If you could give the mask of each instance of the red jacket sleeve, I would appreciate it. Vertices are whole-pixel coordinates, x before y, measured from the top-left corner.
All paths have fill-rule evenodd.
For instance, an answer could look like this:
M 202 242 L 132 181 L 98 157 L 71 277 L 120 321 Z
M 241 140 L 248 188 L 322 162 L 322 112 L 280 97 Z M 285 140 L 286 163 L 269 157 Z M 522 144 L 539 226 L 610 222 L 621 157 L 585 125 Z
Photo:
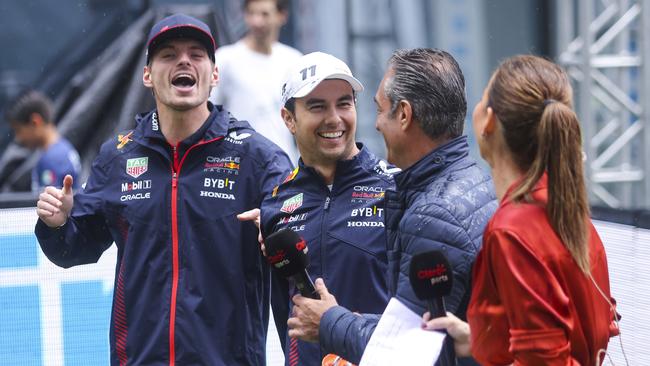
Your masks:
M 538 256 L 532 248 L 524 242 L 514 233 L 502 230 L 494 230 L 486 240 L 487 257 L 485 262 L 491 275 L 503 306 L 510 330 L 509 338 L 510 352 L 514 357 L 514 365 L 579 365 L 571 356 L 570 342 L 567 335 L 573 326 L 568 305 L 570 300 L 558 282 L 553 270 L 549 265 L 553 261 L 546 261 Z

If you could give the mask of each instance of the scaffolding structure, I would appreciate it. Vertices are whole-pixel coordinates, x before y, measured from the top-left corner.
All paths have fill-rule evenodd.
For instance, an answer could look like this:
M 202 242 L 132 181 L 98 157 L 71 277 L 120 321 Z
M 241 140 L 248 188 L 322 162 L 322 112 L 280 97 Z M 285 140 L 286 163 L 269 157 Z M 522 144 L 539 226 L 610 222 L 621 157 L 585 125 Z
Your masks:
M 575 87 L 575 105 L 582 124 L 590 196 L 592 203 L 617 208 L 650 208 L 650 118 L 648 114 L 650 107 L 650 40 L 650 0 L 558 0 L 556 4 L 556 18 L 558 22 L 557 43 L 559 60 L 567 69 Z

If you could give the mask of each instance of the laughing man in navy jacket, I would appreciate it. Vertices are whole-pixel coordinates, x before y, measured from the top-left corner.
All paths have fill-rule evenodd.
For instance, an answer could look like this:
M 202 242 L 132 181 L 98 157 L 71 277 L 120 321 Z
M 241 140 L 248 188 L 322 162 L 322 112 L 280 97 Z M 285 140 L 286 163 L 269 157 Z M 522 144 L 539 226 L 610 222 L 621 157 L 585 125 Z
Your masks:
M 250 223 L 240 223 L 234 214 L 260 205 L 265 192 L 270 192 L 291 167 L 288 157 L 275 145 L 258 134 L 245 122 L 237 121 L 226 111 L 207 102 L 210 89 L 218 83 L 218 73 L 214 63 L 214 39 L 207 25 L 191 17 L 179 14 L 164 18 L 151 29 L 143 83 L 155 93 L 156 109 L 138 117 L 136 128 L 106 142 L 94 162 L 87 184 L 74 198 L 71 191 L 72 177 L 66 176 L 62 190 L 48 186 L 37 203 L 38 222 L 35 230 L 43 251 L 51 261 L 64 268 L 96 261 L 114 241 L 118 250 L 110 335 L 111 365 L 266 365 L 265 347 L 269 298 L 269 269 L 259 249 L 256 227 Z
M 363 312 L 382 312 L 388 301 L 386 275 L 387 264 L 386 249 L 386 234 L 384 226 L 384 191 L 394 188 L 392 173 L 396 170 L 377 157 L 361 144 L 355 143 L 356 121 L 356 92 L 363 90 L 361 83 L 353 76 L 345 63 L 329 54 L 315 52 L 302 57 L 291 69 L 283 89 L 283 105 L 282 116 L 288 128 L 295 137 L 301 156 L 298 167 L 261 205 L 262 232 L 266 235 L 288 227 L 306 239 L 309 251 L 308 271 L 312 278 L 324 277 L 342 305 L 354 311 Z M 285 279 L 274 276 L 272 304 L 281 339 L 285 339 L 286 365 L 307 365 L 320 366 L 324 355 L 318 345 L 286 337 L 286 321 L 288 316 L 291 296 L 296 291 Z

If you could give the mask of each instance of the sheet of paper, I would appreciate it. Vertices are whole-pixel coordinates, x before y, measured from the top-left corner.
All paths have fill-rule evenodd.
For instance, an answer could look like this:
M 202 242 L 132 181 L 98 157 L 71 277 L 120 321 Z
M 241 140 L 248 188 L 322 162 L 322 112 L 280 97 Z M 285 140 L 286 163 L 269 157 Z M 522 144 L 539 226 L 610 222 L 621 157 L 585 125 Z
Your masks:
M 440 332 L 421 329 L 421 316 L 415 313 L 395 298 L 392 298 L 386 308 L 364 352 L 359 366 L 379 366 L 398 365 L 421 366 L 432 366 L 439 357 L 446 335 Z

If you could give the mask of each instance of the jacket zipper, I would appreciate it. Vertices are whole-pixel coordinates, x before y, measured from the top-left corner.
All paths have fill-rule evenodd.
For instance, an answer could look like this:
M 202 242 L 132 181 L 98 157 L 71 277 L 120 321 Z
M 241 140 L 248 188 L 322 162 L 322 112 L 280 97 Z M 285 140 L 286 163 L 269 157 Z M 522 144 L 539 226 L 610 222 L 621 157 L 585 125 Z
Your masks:
M 200 141 L 196 144 L 190 146 L 179 161 L 178 156 L 178 145 L 172 146 L 173 160 L 171 169 L 172 171 L 172 177 L 171 182 L 172 186 L 171 197 L 172 250 L 172 282 L 170 308 L 169 331 L 169 366 L 175 366 L 175 328 L 176 308 L 178 287 L 179 269 L 179 250 L 178 227 L 178 205 L 177 201 L 178 195 L 178 180 L 183 163 L 190 151 L 196 147 L 222 139 L 223 135 L 214 139 L 206 141 Z
M 180 167 L 178 160 L 178 151 L 177 146 L 172 146 L 173 155 L 172 172 L 171 210 L 172 236 L 172 282 L 170 308 L 169 341 L 169 360 L 170 366 L 175 365 L 175 324 L 176 306 L 178 283 L 178 226 L 177 203 L 177 196 L 178 174 Z
M 326 251 L 325 244 L 327 241 L 327 231 L 326 224 L 331 200 L 330 196 L 332 192 L 328 190 L 328 194 L 326 197 L 323 207 L 323 214 L 321 224 L 321 244 L 320 248 L 321 252 L 321 277 L 325 280 L 324 276 L 326 272 Z

